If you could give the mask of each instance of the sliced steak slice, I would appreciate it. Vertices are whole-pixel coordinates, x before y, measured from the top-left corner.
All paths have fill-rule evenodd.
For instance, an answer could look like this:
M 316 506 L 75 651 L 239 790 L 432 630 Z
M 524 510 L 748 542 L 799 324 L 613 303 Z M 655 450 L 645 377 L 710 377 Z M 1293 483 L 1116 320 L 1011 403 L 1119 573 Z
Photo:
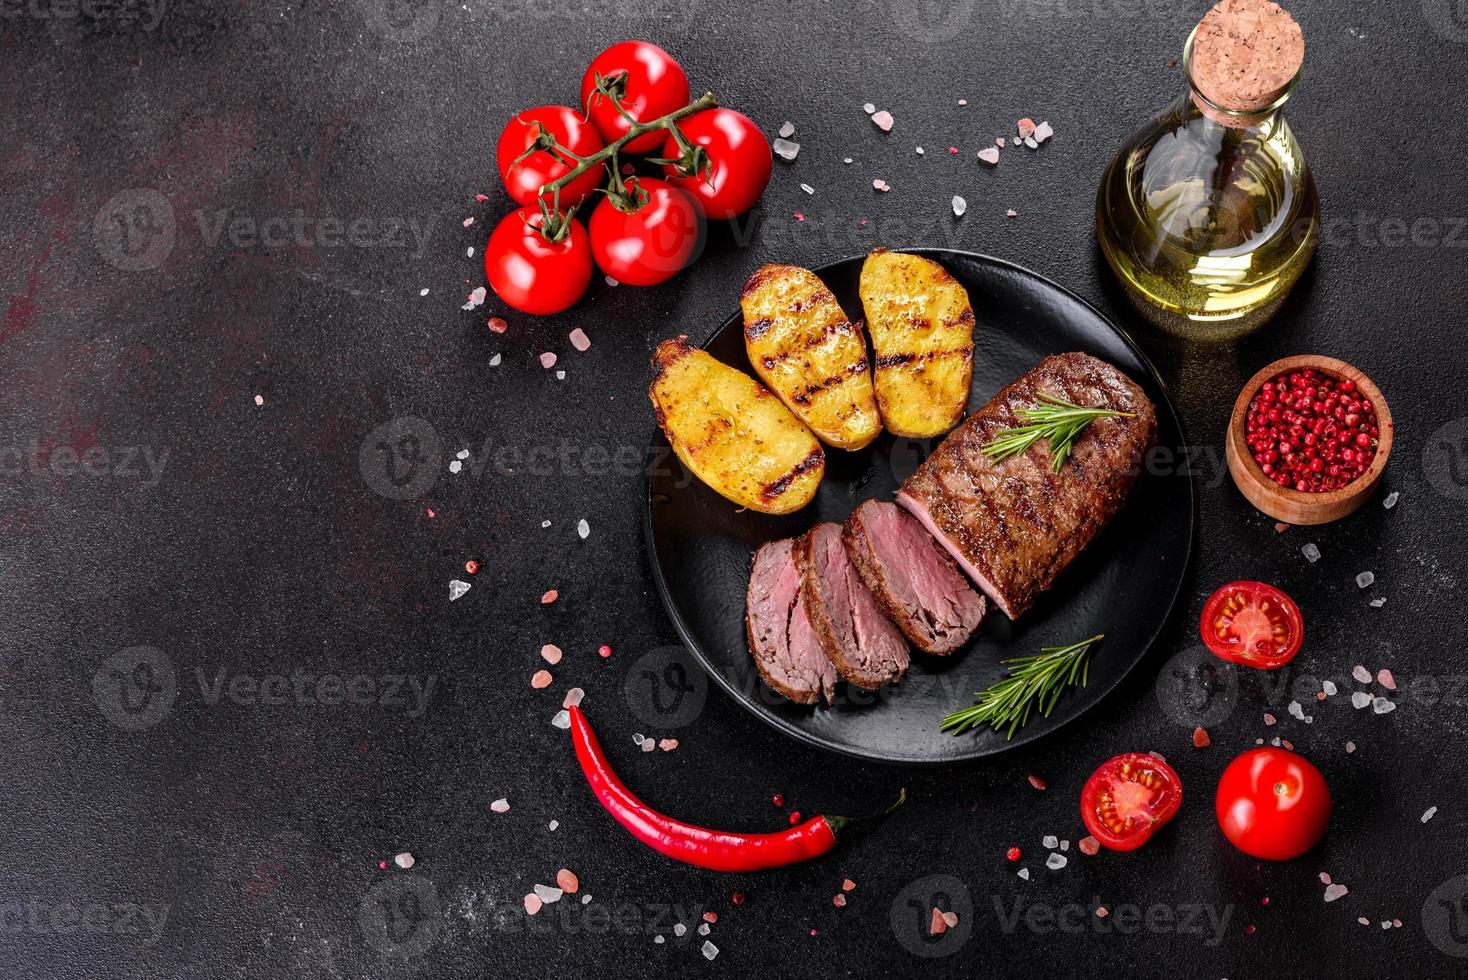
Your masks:
M 1035 368 L 1008 386 L 953 431 L 902 487 L 896 499 L 934 535 L 982 590 L 1012 619 L 1021 615 L 1120 509 L 1140 472 L 1142 456 L 1156 437 L 1156 410 L 1141 388 L 1112 365 L 1083 353 L 1048 356 Z M 981 451 L 1000 431 L 1023 424 L 1016 412 L 1035 404 L 1041 392 L 1084 406 L 1109 408 L 1133 415 L 1095 420 L 1081 433 L 1060 473 L 1053 472 L 1049 447 L 1042 439 L 1024 453 L 995 463 Z
M 985 600 L 971 586 L 944 549 L 915 518 L 890 501 L 868 500 L 856 508 L 842 528 L 846 549 L 862 579 L 886 615 L 918 649 L 931 654 L 947 655 L 962 647 L 976 631 L 985 612 Z
M 823 696 L 828 704 L 833 700 L 837 674 L 816 638 L 800 592 L 800 578 L 793 560 L 793 539 L 769 542 L 757 550 L 747 592 L 746 625 L 751 656 L 761 676 L 767 685 L 785 697 L 800 704 L 816 704 Z
M 801 577 L 801 590 L 815 635 L 830 662 L 848 683 L 869 690 L 902 678 L 909 666 L 909 652 L 902 636 L 882 612 L 846 552 L 839 524 L 821 523 L 795 542 L 795 563 Z

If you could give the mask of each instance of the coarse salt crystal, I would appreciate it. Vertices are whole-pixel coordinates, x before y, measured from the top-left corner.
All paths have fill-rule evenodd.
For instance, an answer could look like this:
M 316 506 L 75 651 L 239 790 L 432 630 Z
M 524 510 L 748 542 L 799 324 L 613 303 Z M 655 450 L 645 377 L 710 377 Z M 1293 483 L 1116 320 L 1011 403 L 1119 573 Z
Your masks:
M 502 361 L 502 354 L 496 353 L 490 358 L 489 365 L 492 367 L 497 367 Z
M 543 368 L 548 370 L 554 366 L 558 356 L 552 352 L 544 352 L 539 355 L 539 360 Z
M 1037 142 L 1043 142 L 1054 135 L 1053 129 L 1048 121 L 1043 121 L 1035 129 L 1033 136 Z
M 616 287 L 620 285 L 619 281 L 610 275 L 605 275 L 604 280 L 609 287 Z
M 788 162 L 795 160 L 800 151 L 800 144 L 784 138 L 778 138 L 770 144 L 775 155 Z
M 687 932 L 687 926 L 681 923 L 676 923 L 673 928 L 674 936 L 681 937 Z
M 1308 543 L 1302 547 L 1302 553 L 1309 563 L 1313 564 L 1321 558 L 1321 553 L 1318 547 L 1313 543 Z
M 1364 692 L 1354 692 L 1351 697 L 1352 706 L 1357 709 L 1363 708 L 1370 704 L 1372 700 L 1371 696 Z
M 584 352 L 590 348 L 591 342 L 588 336 L 580 326 L 571 331 L 568 337 L 573 347 L 580 352 Z
M 1352 671 L 1352 675 L 1357 682 L 1366 683 L 1370 683 L 1372 679 L 1371 673 L 1362 665 L 1356 665 Z
M 660 934 L 659 935 L 655 935 L 653 940 L 655 944 L 665 944 L 665 937 Z
M 430 291 L 429 288 L 422 288 L 420 291 L 420 298 L 428 295 Z
M 783 138 L 788 138 L 794 135 L 795 127 L 792 122 L 786 121 L 780 127 L 778 131 L 778 135 Z
M 1104 906 L 1098 906 L 1095 910 L 1095 915 L 1100 918 L 1106 918 L 1109 914 L 1108 909 Z
M 1088 856 L 1093 856 L 1099 853 L 1100 845 L 1098 840 L 1093 836 L 1088 836 L 1078 841 L 1078 847 L 1081 852 Z
M 563 868 L 557 872 L 556 880 L 558 886 L 564 893 L 576 893 L 579 889 L 579 879 L 574 873 L 567 869 Z
M 412 868 L 416 862 L 414 856 L 409 852 L 402 852 L 394 856 L 394 863 L 400 868 L 406 870 Z
M 1330 884 L 1332 880 L 1330 874 L 1322 871 L 1317 876 L 1322 884 Z
M 647 738 L 643 742 L 641 746 L 643 752 L 651 752 L 655 750 L 656 746 L 655 740 L 651 738 Z
M 799 186 L 806 194 L 811 195 L 815 194 L 815 189 L 810 185 L 802 182 Z
M 563 708 L 568 708 L 578 706 L 584 698 L 585 694 L 584 690 L 579 687 L 572 687 L 567 693 L 563 701 Z
M 474 254 L 474 246 L 469 246 L 466 250 L 466 257 L 472 257 Z
M 968 104 L 967 100 L 961 98 L 957 100 L 957 104 L 961 107 L 967 106 Z
M 1058 839 L 1055 835 L 1047 835 L 1042 838 L 1042 846 L 1048 849 L 1053 849 L 1057 847 Z
M 832 900 L 834 906 L 839 907 L 844 907 L 847 903 L 847 899 L 844 893 L 837 893 Z
M 1068 861 L 1064 854 L 1057 853 L 1052 853 L 1047 857 L 1046 866 L 1051 870 L 1058 870 L 1065 867 Z
M 705 937 L 711 933 L 711 928 L 709 924 L 703 923 L 697 929 L 698 934 Z
M 528 893 L 523 897 L 523 902 L 526 913 L 530 915 L 534 915 L 541 911 L 543 904 L 542 900 L 534 893 Z
M 635 732 L 632 737 L 634 744 L 640 746 L 643 744 L 647 737 L 643 734 L 639 732 Z
M 1006 145 L 1006 141 L 1005 137 L 995 137 L 995 145 L 1002 148 Z
M 890 131 L 894 123 L 894 119 L 890 112 L 886 110 L 881 110 L 872 115 L 871 120 L 878 128 L 885 132 Z
M 1374 573 L 1370 571 L 1363 571 L 1356 576 L 1355 581 L 1359 589 L 1364 589 L 1372 585 L 1375 580 Z
M 562 730 L 570 729 L 570 717 L 568 711 L 563 709 L 555 714 L 552 719 L 551 724 L 555 727 Z
M 705 940 L 701 948 L 701 952 L 706 959 L 711 961 L 715 959 L 719 952 L 718 947 L 714 945 L 711 941 Z
M 553 820 L 549 821 L 548 828 L 551 831 L 557 831 L 559 824 L 558 820 Z
M 553 644 L 546 644 L 541 647 L 540 654 L 543 660 L 552 665 L 558 664 L 561 660 L 564 652 L 557 646 Z
M 1023 139 L 1023 144 L 1030 149 L 1037 149 L 1038 144 L 1034 137 L 1030 136 Z
M 470 590 L 470 583 L 455 579 L 449 582 L 449 598 L 451 602 L 460 598 Z
M 1386 668 L 1382 668 L 1378 671 L 1377 678 L 1377 683 L 1384 688 L 1388 690 L 1396 690 L 1396 684 L 1392 672 Z
M 1017 210 L 1011 209 L 1007 209 L 1006 214 L 1007 217 L 1014 217 L 1018 216 Z
M 549 686 L 553 681 L 553 677 L 550 672 L 542 669 L 535 672 L 531 679 L 531 686 L 535 689 L 542 689 Z
M 849 165 L 854 162 L 853 158 L 849 157 L 845 157 L 843 160 L 843 164 Z
M 956 927 L 959 920 L 958 913 L 951 911 L 945 911 L 941 913 L 946 925 L 950 928 Z
M 1017 876 L 1025 880 L 1029 880 L 1030 876 L 1029 868 L 1022 868 L 1017 872 Z
M 1272 726 L 1278 722 L 1276 718 L 1272 713 L 1265 712 L 1263 715 L 1263 721 L 1266 726 Z
M 1345 744 L 1345 749 L 1348 754 L 1354 753 L 1356 749 L 1355 743 L 1352 741 L 1347 741 Z
M 1297 701 L 1291 700 L 1287 706 L 1287 710 L 1290 715 L 1300 720 L 1304 720 L 1305 717 L 1302 706 Z
M 864 104 L 862 108 L 864 112 L 870 116 L 872 114 L 876 112 L 876 106 L 869 102 Z
M 960 217 L 966 212 L 967 206 L 966 200 L 961 196 L 955 195 L 952 199 L 952 209 L 955 216 Z
M 1373 608 L 1380 608 L 1385 605 L 1387 601 L 1385 597 L 1378 597 L 1370 600 L 1368 605 Z
M 1393 491 L 1386 496 L 1383 501 L 1383 507 L 1388 510 L 1393 508 L 1397 503 L 1400 497 L 1400 493 Z
M 1017 121 L 1017 127 L 1018 134 L 1021 139 L 1031 136 L 1035 133 L 1036 129 L 1035 123 L 1028 116 Z
M 856 888 L 856 884 L 853 880 L 849 879 L 843 879 L 842 886 L 843 891 L 851 891 Z
M 1070 844 L 1070 840 L 1061 840 L 1059 843 L 1059 849 L 1062 851 L 1068 851 Z
M 930 935 L 940 935 L 946 932 L 948 927 L 945 919 L 940 909 L 935 906 L 931 911 L 929 927 Z
M 450 473 L 457 474 L 462 470 L 462 461 L 458 460 L 454 460 L 449 463 L 449 468 Z
M 557 589 L 551 589 L 543 594 L 540 601 L 544 605 L 553 603 L 557 601 L 559 593 Z M 549 522 L 545 522 L 542 527 L 549 526 Z
M 460 308 L 464 310 L 471 310 L 476 308 L 484 303 L 487 295 L 486 288 L 481 286 L 473 290 L 468 296 L 467 302 Z
M 873 188 L 879 192 L 885 193 L 891 190 L 891 186 L 886 181 L 880 178 L 878 178 L 873 180 Z
M 665 752 L 671 751 L 677 748 L 679 744 L 678 740 L 673 738 L 666 738 L 658 740 L 658 747 Z
M 501 798 L 491 802 L 490 809 L 496 813 L 504 813 L 509 811 L 510 805 L 507 798 Z
M 1000 155 L 997 147 L 987 147 L 977 152 L 978 159 L 990 165 L 997 165 Z
M 1378 715 L 1388 713 L 1396 709 L 1396 704 L 1383 697 L 1376 697 L 1372 702 L 1373 712 Z
M 536 895 L 544 904 L 551 904 L 559 901 L 563 894 L 562 889 L 541 884 L 535 884 L 533 887 Z
M 1329 696 L 1333 696 L 1338 693 L 1337 685 L 1332 681 L 1326 680 L 1322 682 L 1323 693 Z
M 264 397 L 258 394 L 254 396 L 254 401 L 257 406 L 262 406 L 264 403 Z
M 915 149 L 916 155 L 924 155 L 925 153 L 924 148 L 918 145 Z
M 1325 890 L 1324 897 L 1326 903 L 1332 902 L 1348 894 L 1348 889 L 1345 885 L 1334 883 L 1327 886 Z
M 1435 806 L 1431 806 L 1421 815 L 1421 822 L 1424 824 L 1431 820 L 1436 813 L 1438 808 Z
M 463 221 L 463 227 L 469 227 L 473 224 L 475 219 L 471 216 L 472 217 L 466 217 Z
M 580 538 L 585 539 L 590 535 L 590 528 L 589 524 L 585 519 L 581 519 L 578 523 L 577 528 L 577 532 Z

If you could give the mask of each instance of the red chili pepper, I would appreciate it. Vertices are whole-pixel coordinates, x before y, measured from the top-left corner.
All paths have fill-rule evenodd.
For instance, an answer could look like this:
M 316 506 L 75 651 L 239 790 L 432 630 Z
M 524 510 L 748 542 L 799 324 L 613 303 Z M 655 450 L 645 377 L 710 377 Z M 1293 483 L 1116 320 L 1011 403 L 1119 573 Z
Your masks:
M 573 742 L 579 762 L 597 798 L 612 816 L 639 840 L 674 860 L 718 871 L 744 872 L 782 866 L 824 855 L 836 845 L 838 831 L 860 818 L 821 815 L 782 832 L 755 834 L 723 832 L 684 823 L 652 810 L 630 791 L 611 768 L 599 742 L 579 706 L 569 708 Z M 887 813 L 906 800 L 904 789 L 897 802 Z

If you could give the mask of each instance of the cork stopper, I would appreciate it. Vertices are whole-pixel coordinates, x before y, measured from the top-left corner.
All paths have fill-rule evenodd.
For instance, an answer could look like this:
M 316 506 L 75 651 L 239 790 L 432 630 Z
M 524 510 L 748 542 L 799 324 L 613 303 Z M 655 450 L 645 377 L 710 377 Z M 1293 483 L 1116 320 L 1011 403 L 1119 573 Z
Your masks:
M 1286 94 L 1302 66 L 1304 51 L 1303 32 L 1288 12 L 1270 0 L 1222 0 L 1206 14 L 1191 38 L 1189 69 L 1191 82 L 1196 92 L 1215 108 L 1234 113 L 1257 113 L 1268 108 Z M 1209 105 L 1199 104 L 1214 119 L 1224 114 L 1209 111 Z

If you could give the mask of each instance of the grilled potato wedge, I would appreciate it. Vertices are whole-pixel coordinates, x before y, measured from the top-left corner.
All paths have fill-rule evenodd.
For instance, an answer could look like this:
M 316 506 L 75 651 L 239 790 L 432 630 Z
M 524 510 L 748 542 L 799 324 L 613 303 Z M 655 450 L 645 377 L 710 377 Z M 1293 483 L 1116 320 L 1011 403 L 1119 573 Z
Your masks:
M 881 419 L 874 397 L 865 341 L 860 325 L 851 323 L 826 285 L 811 271 L 788 265 L 764 265 L 746 282 L 741 296 L 748 358 L 763 381 L 824 443 L 851 451 L 866 446 L 881 432 Z
M 918 438 L 933 437 L 949 430 L 961 420 L 967 405 L 972 372 L 974 315 L 965 289 L 938 263 L 923 257 L 879 249 L 867 255 L 859 281 L 859 291 L 874 348 L 876 397 L 886 429 L 897 435 Z
M 658 423 L 678 457 L 697 478 L 736 504 L 769 514 L 789 514 L 810 503 L 824 474 L 825 452 L 811 433 L 778 399 L 748 375 L 721 362 L 681 337 L 660 343 L 652 358 L 654 378 L 649 390 Z

